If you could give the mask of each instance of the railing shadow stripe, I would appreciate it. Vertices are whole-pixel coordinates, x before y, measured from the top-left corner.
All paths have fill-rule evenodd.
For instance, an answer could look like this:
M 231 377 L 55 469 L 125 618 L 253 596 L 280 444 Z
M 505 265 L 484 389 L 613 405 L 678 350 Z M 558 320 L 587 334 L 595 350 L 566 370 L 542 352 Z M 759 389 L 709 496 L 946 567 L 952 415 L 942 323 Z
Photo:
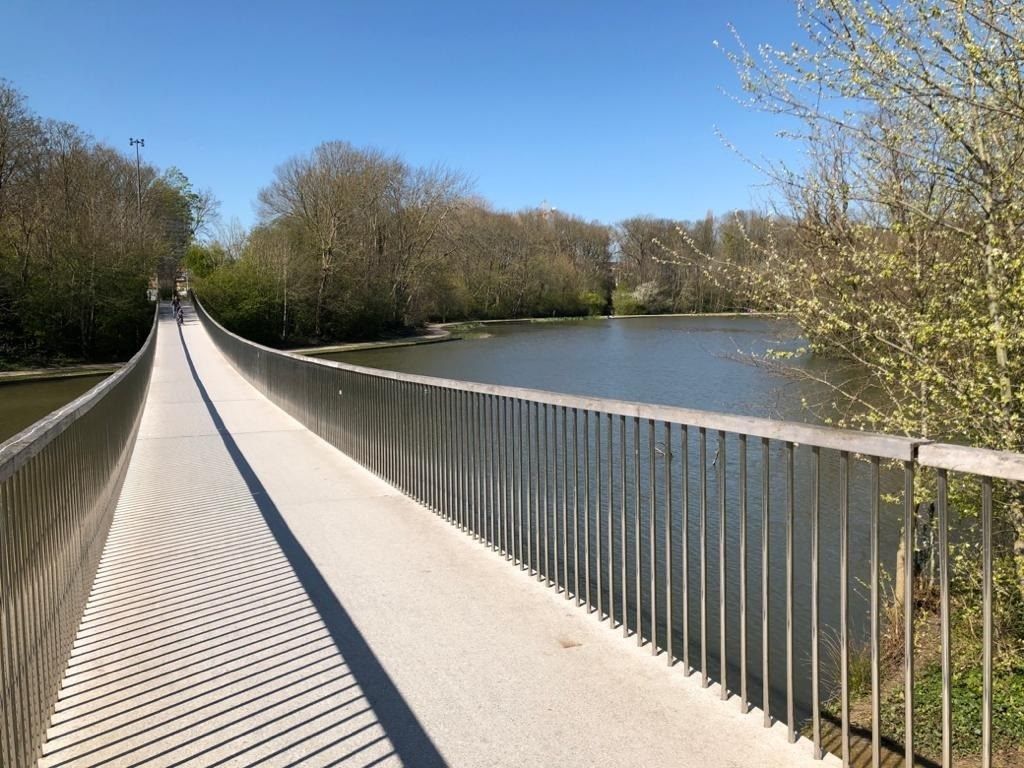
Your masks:
M 179 657 L 168 659 L 161 663 L 149 666 L 141 665 L 121 677 L 114 677 L 114 673 L 102 675 L 94 679 L 81 681 L 78 685 L 88 691 L 122 683 L 127 680 L 143 675 L 149 675 L 138 682 L 133 682 L 102 695 L 109 695 L 131 688 L 137 688 L 144 683 L 167 678 L 167 673 L 153 674 L 160 670 L 178 670 L 182 662 L 189 658 L 198 658 L 206 665 L 213 664 L 219 658 L 238 651 L 245 651 L 246 647 L 239 648 L 228 643 L 222 643 L 212 648 L 187 653 Z M 297 628 L 293 628 L 267 636 L 267 640 L 275 639 L 285 642 L 301 639 L 307 644 L 320 637 L 323 629 L 316 626 L 316 629 L 296 635 Z M 76 696 L 76 692 L 65 690 L 62 694 Z
M 57 725 L 65 724 L 76 718 L 90 718 L 99 712 L 117 707 L 123 712 L 145 707 L 148 703 L 136 693 L 111 701 L 87 711 L 72 711 L 79 707 L 97 702 L 138 686 L 132 685 L 87 700 L 75 703 L 58 712 L 58 715 L 70 715 L 57 721 Z M 253 669 L 258 669 L 259 665 L 274 659 L 282 658 L 286 661 L 296 656 L 300 647 L 308 652 L 321 650 L 334 647 L 328 638 L 324 638 L 324 645 L 311 645 L 304 638 L 296 638 L 302 640 L 301 644 L 291 647 L 286 643 L 277 648 L 274 653 L 255 656 L 249 651 L 243 651 L 236 661 L 242 666 Z M 189 686 L 200 686 L 205 681 L 220 679 L 224 675 L 237 670 L 230 667 L 221 666 L 217 668 L 204 668 L 178 676 L 173 682 L 180 683 L 190 680 Z M 163 680 L 164 676 L 159 675 L 138 684 L 157 682 Z M 125 705 L 135 701 L 135 706 L 125 709 Z
M 166 616 L 156 620 L 141 619 L 130 624 L 121 624 L 117 629 L 124 630 L 109 634 L 91 632 L 75 646 L 76 654 L 80 649 L 103 643 L 116 642 L 115 638 L 127 636 L 135 637 L 137 633 L 147 630 L 148 634 L 156 634 L 165 630 L 167 624 L 188 624 L 205 618 L 210 614 L 216 615 L 220 609 L 216 606 L 232 602 L 229 597 L 208 605 L 203 611 L 190 612 L 186 610 L 179 611 L 176 616 Z M 284 594 L 302 588 L 300 584 L 288 583 L 263 593 L 268 596 Z M 126 629 L 132 624 L 137 625 L 132 629 Z
M 230 626 L 219 632 L 208 629 L 197 629 L 191 633 L 176 633 L 171 643 L 151 640 L 120 648 L 117 652 L 104 653 L 77 659 L 74 664 L 69 664 L 67 677 L 78 673 L 73 671 L 75 667 L 101 664 L 104 658 L 114 658 L 130 654 L 135 656 L 146 655 L 156 652 L 170 644 L 180 644 L 201 636 L 205 642 L 230 634 L 240 637 L 244 636 L 241 632 L 265 625 L 267 629 L 291 623 L 311 613 L 308 605 L 300 604 L 297 608 L 283 612 L 278 609 L 271 618 L 264 616 L 266 612 L 264 606 L 249 606 L 237 615 Z M 247 616 L 247 619 L 239 620 L 237 616 Z M 247 614 L 255 614 L 251 619 Z
M 61 745 L 58 751 L 72 749 L 87 741 L 103 737 L 131 726 L 135 726 L 159 716 L 171 710 L 187 707 L 187 713 L 197 713 L 217 704 L 221 704 L 243 694 L 262 688 L 268 684 L 280 680 L 293 677 L 295 673 L 317 666 L 324 661 L 330 661 L 332 657 L 328 654 L 321 659 L 307 661 L 294 669 L 289 669 L 269 677 L 261 678 L 259 682 L 237 690 L 211 702 L 196 706 L 195 702 L 217 691 L 236 686 L 238 681 L 233 679 L 213 688 L 181 699 L 172 704 L 150 711 L 143 715 L 128 719 L 118 718 L 118 724 L 105 730 L 95 730 L 94 726 L 90 728 L 89 736 L 78 742 L 67 742 L 68 735 L 73 735 L 74 731 L 61 735 Z M 261 693 L 261 698 L 288 689 L 292 684 L 310 680 L 334 669 L 340 670 L 345 668 L 344 664 L 338 663 L 332 666 L 328 666 L 277 688 Z M 175 722 L 176 717 L 157 723 L 150 723 L 147 728 L 152 729 Z M 165 698 L 173 698 L 173 692 L 165 692 Z M 236 703 L 240 707 L 246 702 Z M 340 679 L 352 673 L 345 673 Z
M 187 641 L 176 636 L 154 649 L 159 655 L 158 663 L 151 663 L 154 652 L 150 650 L 128 656 L 127 651 L 119 656 L 125 663 L 120 665 L 102 664 L 99 672 L 91 669 L 83 670 L 81 674 L 87 675 L 91 672 L 97 672 L 92 676 L 88 676 L 65 686 L 65 691 L 72 686 L 103 687 L 110 684 L 108 680 L 122 674 L 127 670 L 132 670 L 126 677 L 149 673 L 165 667 L 177 665 L 189 659 L 198 658 L 208 661 L 216 658 L 218 649 L 229 649 L 255 634 L 247 635 L 241 632 L 229 631 L 225 633 L 190 643 L 184 648 L 180 648 Z M 287 630 L 263 635 L 267 639 L 283 636 L 297 631 L 307 625 L 323 627 L 316 618 L 301 624 L 294 623 L 299 619 L 292 619 L 277 625 L 270 625 L 267 629 L 288 625 Z M 172 644 L 180 647 L 178 651 L 165 650 Z M 311 616 L 315 617 L 315 612 L 307 611 Z M 226 633 L 228 639 L 223 639 Z
M 252 558 L 237 558 L 243 562 L 251 562 L 251 568 L 233 567 L 227 564 L 198 569 L 194 578 L 179 576 L 141 586 L 137 589 L 125 589 L 119 599 L 111 598 L 103 607 L 103 611 L 93 610 L 93 614 L 99 613 L 103 616 L 118 616 L 132 613 L 155 603 L 165 605 L 170 601 L 176 600 L 178 595 L 190 594 L 189 587 L 199 581 L 210 586 L 205 591 L 222 588 L 228 584 L 236 582 L 241 574 L 257 574 L 271 572 L 287 567 L 287 560 L 282 556 L 278 562 L 253 562 Z M 97 625 L 103 622 L 102 618 L 92 619 L 91 624 Z M 211 579 L 222 574 L 225 578 Z M 87 626 L 83 619 L 83 627 Z
M 288 566 L 285 561 L 283 566 L 270 565 L 250 571 L 251 579 L 243 579 L 235 572 L 225 578 L 212 581 L 206 579 L 194 582 L 204 586 L 193 592 L 189 591 L 189 584 L 180 584 L 177 590 L 165 592 L 158 590 L 148 595 L 148 599 L 137 600 L 123 604 L 106 620 L 93 621 L 88 627 L 83 627 L 83 631 L 90 637 L 128 627 L 138 623 L 140 614 L 147 614 L 147 608 L 159 607 L 163 617 L 182 608 L 213 604 L 214 600 L 226 594 L 240 596 L 252 592 L 259 592 L 263 586 L 281 581 L 281 577 L 289 574 Z M 234 590 L 229 590 L 230 585 L 240 585 Z

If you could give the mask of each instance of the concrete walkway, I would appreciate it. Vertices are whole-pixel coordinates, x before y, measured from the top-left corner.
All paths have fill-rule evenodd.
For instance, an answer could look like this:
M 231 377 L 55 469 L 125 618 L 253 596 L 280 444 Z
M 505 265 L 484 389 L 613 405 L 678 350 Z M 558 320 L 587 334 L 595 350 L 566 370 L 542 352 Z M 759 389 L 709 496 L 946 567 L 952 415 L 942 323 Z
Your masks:
M 740 715 L 736 700 L 724 703 L 692 679 L 624 639 L 356 465 L 264 399 L 225 361 L 194 317 L 180 331 L 168 317 L 161 320 L 154 372 L 141 430 L 95 585 L 78 634 L 41 766 L 371 766 L 814 766 L 807 743 L 787 745 L 784 728 L 762 729 L 758 714 Z

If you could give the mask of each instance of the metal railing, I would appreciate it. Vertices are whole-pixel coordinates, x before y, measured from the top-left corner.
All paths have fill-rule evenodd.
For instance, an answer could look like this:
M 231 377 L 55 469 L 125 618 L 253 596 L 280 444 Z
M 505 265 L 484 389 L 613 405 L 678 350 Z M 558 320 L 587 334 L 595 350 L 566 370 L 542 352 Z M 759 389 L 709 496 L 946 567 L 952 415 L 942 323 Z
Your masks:
M 398 373 L 326 361 L 273 350 L 242 339 L 214 322 L 196 301 L 197 312 L 220 350 L 258 390 L 326 441 L 528 573 L 623 631 L 707 685 L 716 682 L 722 699 L 735 695 L 744 713 L 759 705 L 765 726 L 783 720 L 791 742 L 802 733 L 813 740 L 815 757 L 824 755 L 823 729 L 831 728 L 830 746 L 849 764 L 870 749 L 872 764 L 880 765 L 883 750 L 905 754 L 905 765 L 913 764 L 915 604 L 913 565 L 915 545 L 915 487 L 924 466 L 937 472 L 942 612 L 944 763 L 951 763 L 948 509 L 943 490 L 945 472 L 956 470 L 979 476 L 985 488 L 985 692 L 981 705 L 986 767 L 991 749 L 992 593 L 991 478 L 1024 481 L 1024 457 L 896 437 L 778 421 Z M 901 743 L 883 745 L 881 734 L 881 646 L 884 629 L 902 649 L 904 732 Z M 870 657 L 871 723 L 860 728 L 851 720 L 851 658 Z M 891 582 L 903 559 L 903 585 Z
M 144 346 L 126 365 L 77 399 L 39 421 L 0 445 L 0 692 L 0 766 L 35 766 L 107 534 L 134 442 L 150 379 L 157 326 L 155 318 Z

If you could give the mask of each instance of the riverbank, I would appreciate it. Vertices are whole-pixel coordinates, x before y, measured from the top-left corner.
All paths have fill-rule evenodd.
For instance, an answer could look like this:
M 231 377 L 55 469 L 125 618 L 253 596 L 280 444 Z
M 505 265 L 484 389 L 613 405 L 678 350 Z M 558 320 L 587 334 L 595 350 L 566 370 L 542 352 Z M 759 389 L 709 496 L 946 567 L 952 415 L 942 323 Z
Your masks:
M 491 325 L 560 323 L 608 320 L 617 320 L 651 318 L 682 318 L 781 317 L 785 313 L 769 312 L 722 312 L 718 313 L 684 313 L 540 317 L 476 320 L 465 320 L 427 324 L 425 332 L 417 336 L 386 340 L 346 343 L 289 349 L 292 353 L 313 356 L 415 346 L 458 340 L 468 334 L 480 338 L 479 329 Z
M 73 366 L 74 370 L 46 369 L 31 371 L 5 372 L 0 375 L 0 443 L 4 442 L 46 415 L 77 398 L 109 376 L 115 366 Z
M 457 336 L 445 326 L 439 325 L 428 325 L 425 332 L 416 336 L 389 340 L 348 343 L 291 349 L 290 352 L 309 356 L 316 356 L 339 353 L 403 347 L 437 343 L 458 340 Z
M 548 316 L 504 319 L 470 320 L 454 321 L 446 323 L 436 324 L 432 327 L 444 328 L 456 331 L 463 328 L 473 329 L 479 326 L 495 324 L 530 323 L 549 323 L 570 322 L 648 318 L 696 318 L 733 317 L 783 317 L 787 313 L 753 311 L 748 312 L 688 313 L 637 314 L 619 315 L 590 315 L 546 317 Z
M 5 371 L 0 371 L 0 384 L 17 383 L 95 376 L 109 375 L 119 369 L 124 364 L 118 363 L 110 364 L 87 364 L 63 366 L 58 367 Z

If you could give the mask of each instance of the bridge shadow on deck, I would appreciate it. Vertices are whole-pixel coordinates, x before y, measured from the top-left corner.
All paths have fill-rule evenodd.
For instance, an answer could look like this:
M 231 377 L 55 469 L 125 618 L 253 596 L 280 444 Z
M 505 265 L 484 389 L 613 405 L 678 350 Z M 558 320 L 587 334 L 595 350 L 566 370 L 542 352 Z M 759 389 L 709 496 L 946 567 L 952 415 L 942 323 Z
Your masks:
M 225 425 L 198 374 L 180 327 L 179 336 L 192 378 L 224 444 L 281 551 L 313 604 L 378 722 L 383 728 L 395 754 L 404 765 L 428 768 L 447 764 L 335 594 L 290 529 Z
M 118 507 L 132 522 L 112 533 L 81 625 L 41 765 L 50 766 L 344 766 L 401 765 L 434 767 L 446 764 L 406 701 L 289 527 L 227 429 L 198 374 L 180 327 L 178 336 L 188 369 L 218 435 L 149 438 L 139 457 L 139 472 L 164 484 L 127 491 Z M 176 505 L 174 474 L 189 476 L 202 470 L 214 479 L 187 511 Z

